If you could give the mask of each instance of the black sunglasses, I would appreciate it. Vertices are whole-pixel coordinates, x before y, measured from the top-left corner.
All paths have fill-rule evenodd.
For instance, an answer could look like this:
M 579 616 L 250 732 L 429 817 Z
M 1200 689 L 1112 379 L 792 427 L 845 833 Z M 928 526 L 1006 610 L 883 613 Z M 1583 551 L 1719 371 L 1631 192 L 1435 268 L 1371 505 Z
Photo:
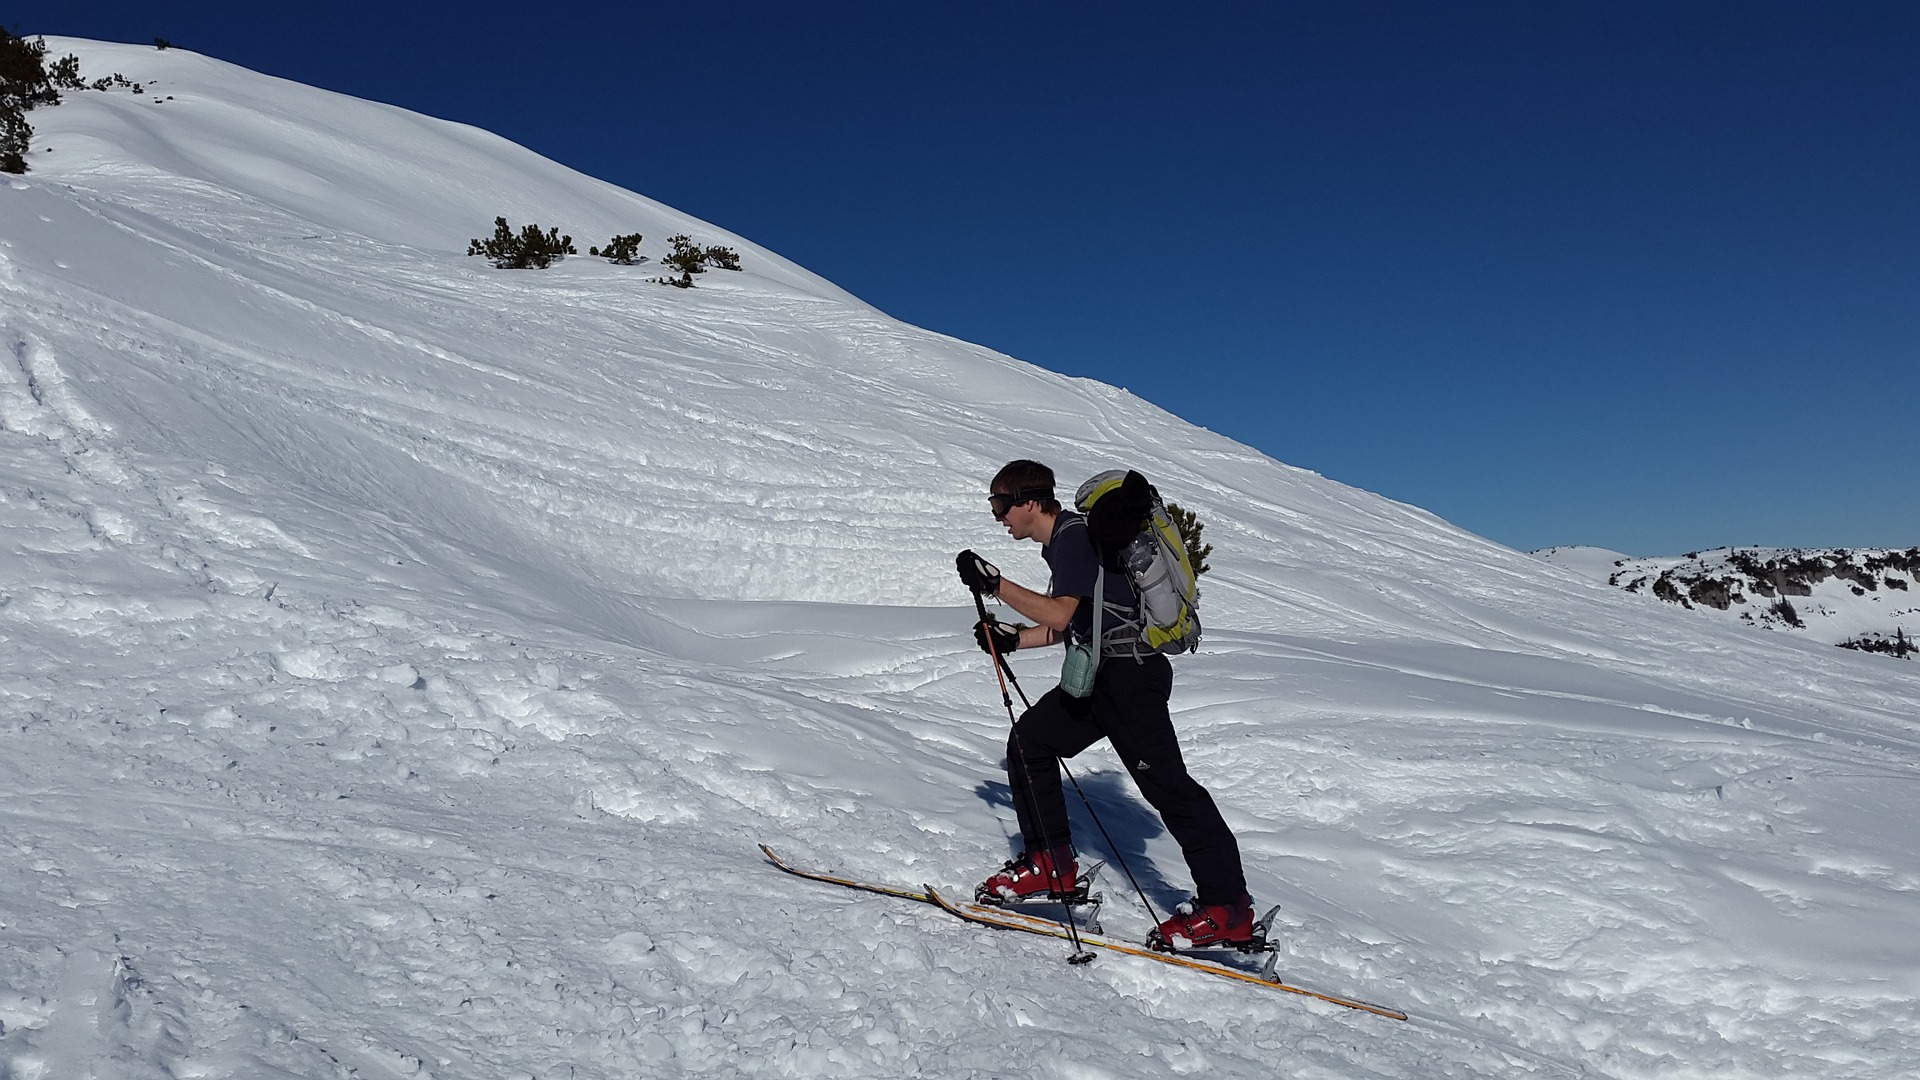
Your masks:
M 1003 520 L 1013 507 L 1029 502 L 1051 497 L 1051 491 L 1027 489 L 1014 493 L 989 493 L 990 507 L 995 520 Z

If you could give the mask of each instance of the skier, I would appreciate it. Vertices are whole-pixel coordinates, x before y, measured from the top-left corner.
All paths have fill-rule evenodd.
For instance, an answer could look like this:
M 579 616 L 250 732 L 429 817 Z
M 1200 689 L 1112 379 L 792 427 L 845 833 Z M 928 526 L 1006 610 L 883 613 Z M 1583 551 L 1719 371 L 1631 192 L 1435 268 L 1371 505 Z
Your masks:
M 1158 927 L 1155 945 L 1182 947 L 1245 943 L 1253 938 L 1254 914 L 1236 840 L 1207 791 L 1186 772 L 1168 711 L 1173 672 L 1167 657 L 1139 649 L 1137 640 L 1103 630 L 1100 661 L 1090 694 L 1077 699 L 1058 686 L 1044 695 L 1015 722 L 1007 747 L 1009 783 L 1025 849 L 978 888 L 981 899 L 1019 900 L 1072 894 L 1078 873 L 1062 787 L 1060 763 L 1105 737 L 1183 851 L 1196 887 L 1196 896 Z M 998 569 L 969 549 L 956 558 L 962 583 L 977 593 L 995 596 L 1036 625 L 1011 625 L 990 617 L 973 628 L 981 649 L 997 654 L 1092 639 L 1092 597 L 1101 560 L 1080 514 L 1064 510 L 1054 496 L 1054 472 L 1039 462 L 1018 459 L 1004 466 L 990 483 L 990 511 L 1015 540 L 1036 540 L 1053 575 L 1050 591 L 1042 594 L 1001 576 Z M 1109 611 L 1135 609 L 1137 601 L 1125 574 L 1109 573 L 1104 588 Z

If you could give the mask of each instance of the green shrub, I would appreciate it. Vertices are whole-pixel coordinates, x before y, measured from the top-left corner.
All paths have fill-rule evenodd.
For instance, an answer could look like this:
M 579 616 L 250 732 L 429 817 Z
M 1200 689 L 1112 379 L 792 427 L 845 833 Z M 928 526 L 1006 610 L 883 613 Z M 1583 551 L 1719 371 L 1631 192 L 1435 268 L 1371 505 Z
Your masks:
M 673 250 L 661 260 L 663 264 L 681 272 L 678 278 L 667 277 L 651 279 L 657 283 L 673 285 L 682 288 L 693 288 L 692 275 L 704 273 L 710 265 L 723 269 L 737 271 L 741 269 L 739 254 L 730 248 L 721 246 L 698 247 L 686 234 L 677 234 L 667 239 Z
M 1782 596 L 1777 602 L 1768 609 L 1770 613 L 1788 625 L 1797 628 L 1804 628 L 1805 624 L 1798 614 L 1797 610 L 1786 597 Z
M 1202 543 L 1204 527 L 1195 514 L 1176 503 L 1166 503 L 1167 515 L 1183 539 L 1196 578 L 1212 568 L 1206 561 L 1213 551 L 1212 545 Z
M 19 174 L 25 173 L 28 168 L 25 157 L 31 141 L 33 130 L 21 110 L 0 105 L 0 172 Z
M 24 110 L 40 105 L 58 104 L 60 99 L 45 62 L 47 47 L 44 40 L 29 41 L 0 28 L 0 97 Z
M 0 28 L 0 172 L 25 173 L 28 167 L 26 157 L 34 130 L 24 115 L 37 106 L 59 104 L 59 88 L 80 89 L 78 59 L 70 55 L 55 62 L 50 69 L 46 61 L 47 47 L 43 39 L 30 41 Z
M 1913 641 L 1905 636 L 1903 627 L 1897 627 L 1895 636 L 1890 639 L 1881 634 L 1875 633 L 1863 634 L 1838 643 L 1839 647 L 1874 653 L 1883 653 L 1899 658 L 1905 658 L 1920 650 Z
M 684 277 L 705 272 L 705 251 L 693 245 L 690 237 L 683 233 L 669 237 L 668 241 L 672 249 L 670 253 L 661 259 L 663 264 L 681 271 Z
M 643 238 L 640 233 L 622 235 L 616 234 L 604 248 L 590 247 L 589 255 L 595 257 L 603 257 L 614 263 L 622 265 L 634 265 L 638 260 L 638 247 Z
M 87 88 L 81 76 L 77 56 L 70 54 L 54 62 L 48 69 L 49 82 L 56 89 L 79 91 Z
M 547 268 L 555 261 L 577 253 L 570 236 L 561 236 L 556 226 L 543 232 L 534 224 L 526 224 L 516 236 L 504 217 L 497 217 L 494 235 L 486 240 L 476 238 L 470 241 L 468 256 L 482 255 L 489 259 L 495 267 L 504 269 Z

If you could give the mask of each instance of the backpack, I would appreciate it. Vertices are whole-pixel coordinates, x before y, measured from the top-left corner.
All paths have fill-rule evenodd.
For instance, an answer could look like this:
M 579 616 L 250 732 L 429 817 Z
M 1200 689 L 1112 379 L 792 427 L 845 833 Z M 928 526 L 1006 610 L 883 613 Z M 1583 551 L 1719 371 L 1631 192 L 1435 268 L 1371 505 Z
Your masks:
M 1080 486 L 1075 495 L 1075 507 L 1085 515 L 1090 538 L 1101 558 L 1102 572 L 1125 573 L 1139 600 L 1137 612 L 1127 613 L 1101 603 L 1105 614 L 1115 614 L 1129 631 L 1138 631 L 1138 651 L 1151 654 L 1176 654 L 1197 650 L 1202 630 L 1197 609 L 1197 576 L 1184 541 L 1154 487 L 1139 472 L 1114 470 L 1097 474 Z

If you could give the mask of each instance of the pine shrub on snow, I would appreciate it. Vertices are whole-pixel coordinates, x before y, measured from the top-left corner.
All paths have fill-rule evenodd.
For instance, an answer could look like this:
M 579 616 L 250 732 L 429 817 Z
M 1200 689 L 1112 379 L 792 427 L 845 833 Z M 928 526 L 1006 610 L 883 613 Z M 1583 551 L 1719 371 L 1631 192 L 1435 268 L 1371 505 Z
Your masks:
M 28 171 L 25 155 L 31 141 L 33 130 L 22 111 L 8 106 L 0 105 L 0 172 L 19 174 Z
M 556 227 L 550 228 L 543 233 L 536 224 L 526 224 L 518 234 L 514 233 L 504 217 L 497 217 L 495 232 L 490 239 L 471 239 L 467 255 L 484 255 L 499 269 L 547 268 L 554 262 L 568 255 L 578 254 L 570 235 L 562 236 Z
M 1194 512 L 1187 510 L 1176 503 L 1167 503 L 1166 508 L 1169 518 L 1182 538 L 1196 578 L 1212 569 L 1206 560 L 1212 554 L 1213 546 L 1202 541 L 1204 525 Z
M 1866 652 L 1881 653 L 1904 659 L 1920 650 L 1913 640 L 1904 635 L 1904 627 L 1897 627 L 1893 638 L 1888 638 L 1881 634 L 1864 634 L 1838 643 L 1840 647 Z
M 59 88 L 81 89 L 77 58 L 70 55 L 55 62 L 50 68 L 46 61 L 47 47 L 43 39 L 30 41 L 0 28 L 0 172 L 23 173 L 28 169 L 26 157 L 34 130 L 24 115 L 35 106 L 59 104 Z
M 643 238 L 640 233 L 622 235 L 616 234 L 605 247 L 590 247 L 589 255 L 593 257 L 603 257 L 614 263 L 622 265 L 633 265 L 638 259 L 638 247 Z
M 1804 628 L 1805 624 L 1799 615 L 1796 609 L 1786 597 L 1782 595 L 1777 602 L 1768 609 L 1770 613 L 1788 625 L 1797 628 Z
M 731 248 L 720 246 L 698 247 L 686 234 L 678 234 L 667 239 L 673 250 L 661 260 L 663 264 L 680 272 L 679 276 L 651 279 L 657 283 L 686 288 L 693 288 L 692 275 L 704 273 L 709 265 L 738 272 L 741 268 L 739 254 Z

